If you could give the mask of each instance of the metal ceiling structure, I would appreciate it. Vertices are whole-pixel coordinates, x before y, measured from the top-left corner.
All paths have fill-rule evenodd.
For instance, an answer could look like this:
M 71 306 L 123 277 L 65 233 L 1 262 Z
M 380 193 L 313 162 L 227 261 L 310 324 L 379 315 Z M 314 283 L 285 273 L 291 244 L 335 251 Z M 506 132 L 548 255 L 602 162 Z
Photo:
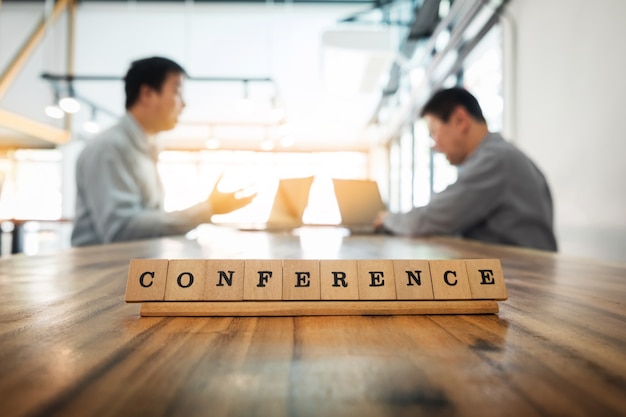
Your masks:
M 89 80 L 121 80 L 121 75 L 83 76 L 74 73 L 74 33 L 77 6 L 87 3 L 102 3 L 155 4 L 162 3 L 187 5 L 195 3 L 268 3 L 267 1 L 249 1 L 243 2 L 233 1 L 179 0 L 156 1 L 152 0 L 41 0 L 0 0 L 0 8 L 3 3 L 38 4 L 42 5 L 42 10 L 49 8 L 50 10 L 44 12 L 39 22 L 12 58 L 4 68 L 0 68 L 0 100 L 10 87 L 33 53 L 41 43 L 47 28 L 53 25 L 63 13 L 67 13 L 67 31 L 68 35 L 66 49 L 67 60 L 65 74 L 42 74 L 42 78 L 50 82 L 56 91 L 58 83 L 65 82 L 71 85 L 74 81 Z M 71 115 L 67 115 L 65 122 L 65 128 L 61 129 L 0 108 L 0 139 L 17 134 L 19 138 L 17 143 L 5 140 L 0 142 L 0 147 L 10 148 L 21 147 L 53 147 L 66 143 L 70 138 Z M 269 3 L 319 3 L 338 4 L 342 3 L 372 5 L 375 9 L 380 3 L 376 1 L 352 0 L 325 0 L 308 1 L 296 0 L 285 2 L 278 1 Z M 263 81 L 273 83 L 270 78 L 260 80 L 248 77 L 236 78 L 225 80 L 242 82 L 245 89 L 249 82 Z M 224 81 L 226 77 L 215 77 L 211 79 L 200 79 L 194 78 L 200 81 Z M 2 130 L 13 132 L 13 135 L 3 135 Z M 82 97 L 81 100 L 90 104 L 89 98 Z M 96 104 L 91 104 L 94 109 Z
M 413 68 L 419 65 L 424 66 L 431 85 L 423 86 L 433 88 L 444 80 L 434 81 L 429 76 L 439 65 L 444 55 L 453 50 L 458 52 L 456 61 L 447 73 L 458 71 L 464 57 L 497 20 L 498 11 L 507 1 L 487 3 L 483 0 L 380 0 L 374 1 L 352 0 L 295 0 L 269 3 L 291 3 L 362 4 L 363 10 L 343 17 L 342 23 L 370 24 L 379 27 L 400 26 L 402 35 L 385 83 L 380 90 L 382 97 L 372 117 L 373 122 L 378 122 L 377 113 L 399 91 L 401 78 L 406 76 L 407 68 Z M 229 2 L 208 0 L 57 0 L 40 0 L 30 2 L 55 6 L 40 21 L 5 68 L 0 68 L 0 101 L 44 36 L 46 27 L 52 24 L 63 13 L 67 12 L 67 35 L 65 73 L 42 74 L 43 78 L 52 83 L 79 81 L 84 75 L 74 73 L 74 30 L 77 5 L 88 3 L 136 3 L 173 4 L 216 3 L 268 3 L 264 1 Z M 23 135 L 23 146 L 29 147 L 39 139 L 39 146 L 52 147 L 68 142 L 70 134 L 68 118 L 63 130 L 0 108 L 0 126 Z M 477 16 L 487 8 L 490 14 L 472 39 L 466 39 L 461 35 L 470 24 L 475 23 Z M 435 39 L 439 34 L 446 31 L 451 33 L 450 40 L 443 50 L 436 50 Z M 119 80 L 122 76 L 118 74 L 102 74 L 101 77 Z M 2 3 L 17 3 L 17 0 L 0 0 L 0 14 Z M 231 81 L 246 82 L 246 77 L 234 77 Z M 442 5 L 447 11 L 442 15 Z M 418 46 L 420 50 L 416 57 Z M 268 77 L 267 81 L 274 82 Z

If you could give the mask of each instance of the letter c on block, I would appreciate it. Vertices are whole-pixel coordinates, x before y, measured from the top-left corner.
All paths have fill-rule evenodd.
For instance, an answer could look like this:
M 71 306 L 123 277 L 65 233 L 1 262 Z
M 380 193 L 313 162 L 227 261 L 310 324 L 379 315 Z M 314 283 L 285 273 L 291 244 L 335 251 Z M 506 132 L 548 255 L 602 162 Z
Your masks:
M 456 277 L 456 272 L 454 271 L 446 271 L 444 274 L 444 280 L 448 286 L 454 286 L 457 284 L 457 280 L 456 280 L 453 282 L 448 281 L 448 276 L 449 274 L 455 277 Z
M 139 278 L 140 285 L 145 288 L 152 286 L 155 273 L 153 272 L 143 272 Z M 149 282 L 148 284 L 144 283 L 144 278 L 147 274 L 149 276 L 152 278 Z

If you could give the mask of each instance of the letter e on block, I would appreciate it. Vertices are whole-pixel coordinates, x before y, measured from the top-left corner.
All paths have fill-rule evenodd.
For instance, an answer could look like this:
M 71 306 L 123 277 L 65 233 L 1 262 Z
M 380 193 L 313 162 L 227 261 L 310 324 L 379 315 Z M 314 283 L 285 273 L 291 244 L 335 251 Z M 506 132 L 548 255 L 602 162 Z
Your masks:
M 465 260 L 435 260 L 429 262 L 435 300 L 458 300 L 471 299 L 472 295 L 470 289 L 467 274 Z
M 357 260 L 357 264 L 359 288 L 359 300 L 396 300 L 396 286 L 394 278 L 394 274 L 393 261 L 389 260 Z
M 426 260 L 393 260 L 395 276 L 396 291 L 398 300 L 432 300 L 434 299 L 429 262 Z
M 244 300 L 282 300 L 282 292 L 283 278 L 282 269 L 283 259 L 275 259 L 273 260 L 245 260 L 244 289 Z
M 206 281 L 204 291 L 204 301 L 239 301 L 243 300 L 244 279 L 244 260 L 227 259 L 225 260 L 207 260 L 206 273 Z
M 199 301 L 203 299 L 206 276 L 206 260 L 169 260 L 168 275 L 165 296 L 165 301 Z
M 165 292 L 168 267 L 168 259 L 134 259 L 130 261 L 127 285 L 125 298 L 126 302 L 163 301 Z
M 285 259 L 283 262 L 283 300 L 320 300 L 320 260 L 291 260 Z
M 474 299 L 483 299 L 506 300 L 508 297 L 501 265 L 500 260 L 496 259 L 476 259 L 474 260 L 466 260 L 466 264 L 472 297 Z
M 321 300 L 359 300 L 358 286 L 357 260 L 320 260 L 320 267 Z

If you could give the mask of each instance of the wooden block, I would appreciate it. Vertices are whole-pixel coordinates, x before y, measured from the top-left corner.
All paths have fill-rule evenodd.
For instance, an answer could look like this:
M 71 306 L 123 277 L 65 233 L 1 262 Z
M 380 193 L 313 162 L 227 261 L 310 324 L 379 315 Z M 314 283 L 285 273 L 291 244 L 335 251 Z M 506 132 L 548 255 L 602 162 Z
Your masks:
M 282 301 L 204 302 L 145 302 L 141 304 L 140 316 L 219 316 L 238 317 L 289 316 L 363 315 L 391 315 L 478 314 L 497 313 L 499 309 L 498 303 L 494 300 L 457 300 L 447 301 L 423 300 L 419 302 L 403 300 L 385 301 L 357 301 Z
M 194 300 L 199 301 L 203 299 L 206 276 L 206 260 L 170 260 L 168 269 L 167 282 L 165 292 L 165 300 L 170 301 L 189 301 Z
M 466 264 L 472 299 L 482 299 L 507 300 L 507 292 L 505 284 L 504 277 L 501 266 L 500 260 L 496 259 L 477 259 L 475 260 L 466 260 Z
M 165 259 L 134 259 L 130 261 L 125 298 L 126 302 L 159 301 L 164 300 L 168 267 L 169 260 Z
M 206 260 L 206 280 L 203 300 L 210 301 L 239 301 L 243 300 L 245 268 L 245 260 Z
M 244 300 L 282 300 L 282 266 L 283 260 L 245 260 L 244 289 Z
M 461 260 L 436 260 L 429 261 L 434 295 L 435 300 L 457 300 L 472 299 L 466 268 L 465 261 Z
M 389 300 L 396 299 L 396 289 L 394 275 L 393 261 L 389 260 L 357 260 L 357 271 L 359 287 L 359 300 Z
M 282 300 L 320 300 L 320 260 L 291 260 L 285 259 L 283 262 L 283 285 Z
M 434 299 L 429 262 L 426 260 L 393 260 L 397 299 L 400 300 L 430 300 Z
M 358 284 L 357 265 L 357 260 L 322 260 L 320 263 L 320 273 L 321 295 L 321 300 L 359 300 Z

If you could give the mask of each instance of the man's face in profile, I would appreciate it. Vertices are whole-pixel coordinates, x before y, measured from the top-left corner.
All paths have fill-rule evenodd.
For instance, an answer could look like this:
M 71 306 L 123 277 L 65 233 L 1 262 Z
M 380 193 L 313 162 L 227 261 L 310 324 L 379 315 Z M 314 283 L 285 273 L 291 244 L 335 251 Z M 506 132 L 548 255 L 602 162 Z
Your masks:
M 448 160 L 453 165 L 458 165 L 463 162 L 467 155 L 466 149 L 466 145 L 463 134 L 464 130 L 463 128 L 464 124 L 463 115 L 458 107 L 451 115 L 447 123 L 432 114 L 425 114 L 424 118 L 428 127 L 431 136 L 435 143 L 435 150 L 444 154 Z
M 172 72 L 167 75 L 160 92 L 155 92 L 155 105 L 154 110 L 159 121 L 159 131 L 170 130 L 174 128 L 178 122 L 178 119 L 185 105 L 182 92 L 183 88 L 184 75 L 180 73 Z

